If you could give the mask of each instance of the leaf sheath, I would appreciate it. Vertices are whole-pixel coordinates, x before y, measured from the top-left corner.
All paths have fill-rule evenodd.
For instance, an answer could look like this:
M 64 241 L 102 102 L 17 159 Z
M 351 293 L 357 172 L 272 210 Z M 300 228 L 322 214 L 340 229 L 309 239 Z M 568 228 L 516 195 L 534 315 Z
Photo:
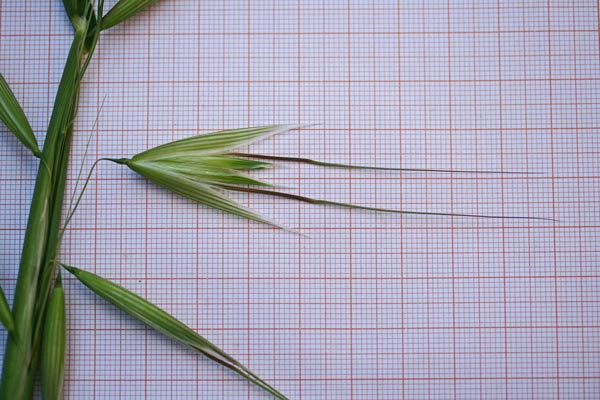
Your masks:
M 59 273 L 48 304 L 44 327 L 43 342 L 41 350 L 41 374 L 42 398 L 45 400 L 59 400 L 62 398 L 63 376 L 65 356 L 66 330 L 65 305 L 64 293 Z

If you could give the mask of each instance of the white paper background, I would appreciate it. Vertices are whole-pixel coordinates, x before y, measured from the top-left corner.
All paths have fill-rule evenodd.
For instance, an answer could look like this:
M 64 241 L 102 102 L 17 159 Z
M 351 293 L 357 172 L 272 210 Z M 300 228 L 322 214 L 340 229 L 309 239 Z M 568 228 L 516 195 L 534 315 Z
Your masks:
M 99 156 L 127 156 L 167 141 L 217 129 L 276 123 L 316 123 L 320 125 L 273 138 L 253 148 L 257 152 L 371 165 L 536 172 L 531 175 L 482 175 L 345 171 L 293 165 L 263 173 L 264 177 L 297 193 L 367 205 L 415 210 L 555 218 L 561 222 L 406 216 L 402 217 L 313 206 L 259 196 L 235 196 L 239 201 L 307 235 L 294 235 L 200 207 L 152 186 L 125 169 L 104 163 L 95 174 L 63 243 L 62 260 L 114 280 L 161 305 L 294 399 L 593 398 L 600 390 L 600 229 L 599 104 L 600 64 L 597 1 L 225 1 L 161 0 L 147 11 L 104 34 L 83 85 L 69 185 L 72 190 L 88 137 L 92 135 L 85 169 Z M 69 343 L 65 395 L 69 399 L 251 399 L 268 397 L 228 371 L 154 333 L 107 305 L 70 278 L 66 280 Z M 42 142 L 72 32 L 60 1 L 0 0 L 0 69 L 14 90 Z M 11 300 L 37 164 L 8 132 L 0 126 L 0 243 L 2 287 Z

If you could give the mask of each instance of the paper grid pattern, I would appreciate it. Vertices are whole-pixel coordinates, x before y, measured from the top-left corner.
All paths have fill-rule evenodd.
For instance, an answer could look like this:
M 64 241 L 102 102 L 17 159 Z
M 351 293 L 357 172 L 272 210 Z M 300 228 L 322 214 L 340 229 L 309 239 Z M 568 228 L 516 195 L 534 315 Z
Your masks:
M 62 260 L 105 276 L 154 301 L 226 350 L 293 399 L 440 399 L 444 398 L 593 399 L 600 391 L 600 136 L 600 61 L 597 1 L 257 1 L 162 0 L 132 20 L 105 33 L 83 85 L 68 188 L 73 191 L 79 164 L 88 168 L 96 157 L 127 156 L 167 141 L 217 129 L 276 123 L 316 123 L 320 124 L 273 138 L 253 148 L 256 152 L 371 165 L 527 172 L 515 175 L 363 172 L 290 165 L 263 173 L 264 177 L 296 193 L 366 205 L 414 210 L 554 218 L 559 222 L 438 217 L 403 217 L 314 206 L 258 196 L 234 195 L 239 201 L 306 235 L 295 235 L 200 207 L 163 191 L 118 166 L 103 164 L 95 174 L 63 242 Z M 69 331 L 65 397 L 69 399 L 256 399 L 268 396 L 221 367 L 161 337 L 115 310 L 70 278 L 66 280 Z M 72 33 L 60 2 L 2 0 L 0 4 L 0 68 L 28 115 L 41 142 Z M 3 126 L 0 130 L 0 283 L 11 300 L 37 164 Z M 89 137 L 88 158 L 83 159 Z

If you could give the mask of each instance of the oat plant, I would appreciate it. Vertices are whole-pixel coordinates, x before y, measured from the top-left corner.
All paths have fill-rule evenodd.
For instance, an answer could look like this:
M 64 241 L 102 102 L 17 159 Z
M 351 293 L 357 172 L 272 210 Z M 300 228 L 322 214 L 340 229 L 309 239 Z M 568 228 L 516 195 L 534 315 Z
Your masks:
M 66 337 L 65 298 L 59 268 L 69 273 L 96 294 L 132 317 L 239 374 L 243 378 L 279 399 L 287 399 L 284 395 L 232 357 L 167 312 L 128 290 L 95 274 L 58 262 L 61 238 L 82 197 L 93 170 L 89 173 L 80 193 L 74 197 L 72 206 L 63 218 L 62 212 L 74 120 L 76 116 L 81 83 L 92 57 L 102 31 L 118 25 L 156 1 L 150 0 L 120 0 L 104 15 L 102 0 L 95 4 L 90 0 L 63 0 L 64 8 L 73 27 L 73 38 L 56 95 L 51 117 L 41 150 L 28 120 L 5 79 L 0 74 L 0 119 L 21 143 L 39 160 L 39 164 L 24 241 L 12 309 L 0 288 L 0 321 L 8 333 L 4 356 L 0 389 L 0 400 L 22 400 L 32 398 L 37 373 L 41 378 L 41 394 L 44 399 L 61 399 L 62 392 Z M 128 158 L 112 158 L 102 159 L 124 165 L 155 184 L 175 193 L 209 207 L 244 218 L 280 227 L 281 225 L 229 199 L 226 193 L 233 191 L 272 195 L 319 205 L 347 207 L 381 212 L 489 218 L 507 218 L 481 215 L 416 212 L 375 208 L 309 198 L 276 190 L 272 185 L 251 176 L 252 171 L 273 167 L 273 162 L 293 162 L 338 168 L 395 169 L 337 164 L 307 159 L 243 153 L 237 150 L 271 136 L 302 127 L 295 125 L 272 125 L 220 131 L 167 143 Z M 468 171 L 423 170 L 410 171 L 463 172 Z

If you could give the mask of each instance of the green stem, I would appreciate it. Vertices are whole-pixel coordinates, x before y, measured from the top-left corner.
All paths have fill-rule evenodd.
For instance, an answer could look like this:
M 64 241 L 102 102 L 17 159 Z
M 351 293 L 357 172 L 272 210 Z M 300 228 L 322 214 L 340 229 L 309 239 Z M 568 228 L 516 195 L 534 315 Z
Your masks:
M 52 260 L 56 260 L 61 238 L 60 230 L 61 226 L 62 207 L 58 207 L 57 212 L 53 213 L 50 228 L 51 235 L 49 237 L 44 258 L 45 262 L 42 266 L 38 283 L 38 298 L 34 316 L 35 320 L 34 331 L 32 339 L 32 347 L 33 353 L 37 353 L 41 340 L 47 303 L 50 295 L 52 280 L 56 268 L 55 264 Z M 57 172 L 58 180 L 55 185 L 54 202 L 55 205 L 62 205 L 64 197 L 65 188 L 72 133 L 72 124 L 68 129 L 60 159 L 57 165 Z
M 21 350 L 19 345 L 10 334 L 7 341 L 0 386 L 0 400 L 20 400 L 31 399 L 37 367 L 37 353 L 34 346 L 35 327 L 36 323 L 35 312 L 39 305 L 38 291 L 40 274 L 43 267 L 47 265 L 47 255 L 53 251 L 48 248 L 57 246 L 54 238 L 58 237 L 60 225 L 55 222 L 60 220 L 62 195 L 56 192 L 63 192 L 66 175 L 61 166 L 68 154 L 63 154 L 71 147 L 65 144 L 70 137 L 71 114 L 76 101 L 80 77 L 80 65 L 86 33 L 85 29 L 76 32 L 69 53 L 57 94 L 43 149 L 43 157 L 39 167 L 24 242 L 13 306 L 16 329 L 21 340 L 25 354 Z

